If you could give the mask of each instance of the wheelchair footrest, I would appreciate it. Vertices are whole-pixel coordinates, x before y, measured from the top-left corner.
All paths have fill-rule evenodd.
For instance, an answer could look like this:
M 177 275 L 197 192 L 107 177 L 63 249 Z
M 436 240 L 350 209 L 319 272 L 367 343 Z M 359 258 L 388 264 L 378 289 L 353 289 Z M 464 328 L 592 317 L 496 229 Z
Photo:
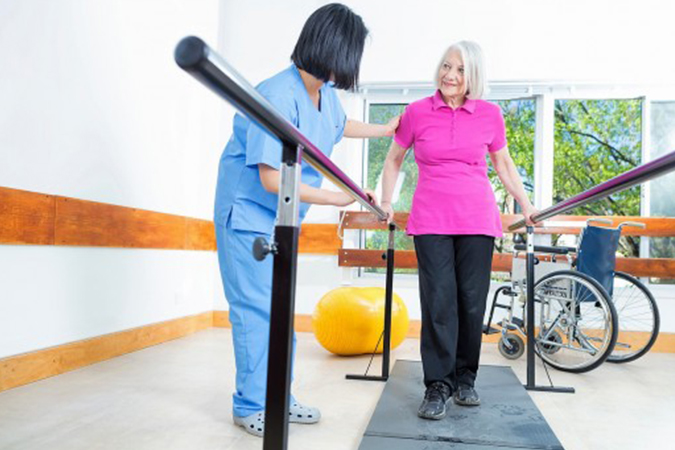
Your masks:
M 510 322 L 511 323 L 505 324 L 504 325 L 503 321 L 498 322 L 497 325 L 503 328 L 505 328 L 511 331 L 515 331 L 519 329 L 523 329 L 524 327 L 524 322 L 521 318 L 513 317 Z
M 501 332 L 499 329 L 492 326 L 483 325 L 483 334 L 489 335 L 494 334 L 500 333 Z

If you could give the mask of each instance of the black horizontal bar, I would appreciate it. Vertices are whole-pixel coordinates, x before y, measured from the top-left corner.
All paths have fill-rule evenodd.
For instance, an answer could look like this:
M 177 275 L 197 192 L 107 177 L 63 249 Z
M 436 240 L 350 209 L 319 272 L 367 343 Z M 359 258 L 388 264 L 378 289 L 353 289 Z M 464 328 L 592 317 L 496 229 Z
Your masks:
M 619 192 L 667 173 L 675 169 L 675 150 L 665 155 L 628 171 L 566 200 L 560 202 L 533 215 L 531 219 L 535 222 L 540 222 L 555 215 L 562 214 L 572 209 L 606 197 L 614 193 Z M 513 231 L 521 228 L 525 226 L 525 221 L 522 219 L 509 227 L 509 231 Z

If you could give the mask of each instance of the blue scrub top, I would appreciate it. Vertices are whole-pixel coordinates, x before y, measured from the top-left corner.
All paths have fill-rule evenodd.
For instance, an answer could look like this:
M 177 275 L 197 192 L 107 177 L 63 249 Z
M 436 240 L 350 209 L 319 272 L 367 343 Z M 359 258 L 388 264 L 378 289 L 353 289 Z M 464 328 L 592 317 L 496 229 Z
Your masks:
M 233 133 L 224 150 L 220 161 L 215 204 L 215 223 L 225 225 L 230 217 L 232 229 L 252 231 L 269 234 L 273 231 L 277 208 L 278 196 L 265 190 L 260 180 L 258 164 L 265 164 L 278 170 L 281 162 L 282 146 L 281 142 L 255 123 L 240 114 L 235 114 L 233 126 Z M 311 100 L 296 66 L 292 66 L 259 84 L 256 88 L 275 108 L 326 155 L 330 157 L 334 146 L 343 136 L 346 117 L 333 88 L 326 83 L 320 89 L 320 109 L 316 108 Z M 307 164 L 303 162 L 301 179 L 303 183 L 319 188 L 323 176 Z M 300 209 L 300 221 L 304 218 L 310 205 L 302 202 Z

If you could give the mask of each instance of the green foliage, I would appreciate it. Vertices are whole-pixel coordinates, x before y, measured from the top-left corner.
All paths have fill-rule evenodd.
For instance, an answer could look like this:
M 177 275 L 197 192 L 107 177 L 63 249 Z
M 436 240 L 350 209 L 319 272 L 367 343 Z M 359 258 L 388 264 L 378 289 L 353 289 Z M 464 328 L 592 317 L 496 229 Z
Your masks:
M 557 100 L 555 104 L 555 123 L 554 184 L 553 188 L 554 204 L 580 193 L 631 169 L 641 164 L 641 151 L 642 107 L 640 99 L 610 99 L 608 100 Z M 636 187 L 575 209 L 567 214 L 573 214 L 594 216 L 601 215 L 640 215 L 640 189 Z M 620 251 L 627 256 L 639 256 L 639 238 L 623 237 L 620 243 Z

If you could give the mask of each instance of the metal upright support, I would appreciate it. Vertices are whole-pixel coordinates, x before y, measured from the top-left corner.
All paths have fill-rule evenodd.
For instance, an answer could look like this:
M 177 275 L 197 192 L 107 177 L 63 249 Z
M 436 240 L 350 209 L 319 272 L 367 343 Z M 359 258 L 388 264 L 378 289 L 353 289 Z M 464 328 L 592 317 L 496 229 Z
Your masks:
M 383 336 L 382 369 L 380 376 L 362 375 L 346 375 L 346 379 L 357 380 L 380 381 L 387 381 L 389 376 L 390 364 L 391 330 L 393 299 L 394 256 L 395 252 L 395 235 L 396 225 L 390 222 L 389 229 L 388 248 L 385 256 L 387 263 L 386 278 L 385 302 Z
M 534 318 L 535 312 L 535 297 L 534 292 L 535 274 L 534 235 L 534 228 L 531 226 L 526 226 L 527 235 L 526 250 L 526 311 L 527 321 L 526 325 L 527 341 L 527 356 L 526 354 L 527 366 L 526 381 L 525 388 L 528 390 L 567 393 L 575 393 L 574 388 L 570 387 L 542 386 L 537 386 L 535 378 L 535 347 L 536 343 L 535 336 L 535 322 Z
M 527 233 L 526 250 L 526 291 L 527 295 L 526 302 L 526 307 L 527 323 L 526 327 L 527 339 L 527 382 L 526 387 L 529 389 L 535 387 L 535 356 L 534 347 L 535 343 L 534 322 L 534 278 L 534 235 L 532 226 L 526 226 Z
M 392 222 L 389 226 L 389 234 L 387 256 L 386 290 L 385 299 L 384 331 L 382 369 L 382 376 L 385 380 L 389 378 L 390 362 L 391 336 L 391 327 L 393 300 L 393 287 L 394 265 L 395 235 L 395 226 Z
M 285 143 L 283 149 L 277 218 L 273 247 L 275 249 L 273 275 L 269 343 L 268 367 L 265 412 L 265 429 L 263 450 L 286 450 L 288 437 L 288 419 L 293 343 L 295 288 L 296 286 L 297 255 L 299 232 L 299 186 L 301 169 L 299 163 L 301 148 Z

